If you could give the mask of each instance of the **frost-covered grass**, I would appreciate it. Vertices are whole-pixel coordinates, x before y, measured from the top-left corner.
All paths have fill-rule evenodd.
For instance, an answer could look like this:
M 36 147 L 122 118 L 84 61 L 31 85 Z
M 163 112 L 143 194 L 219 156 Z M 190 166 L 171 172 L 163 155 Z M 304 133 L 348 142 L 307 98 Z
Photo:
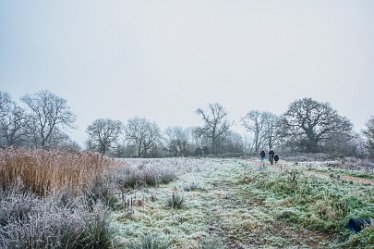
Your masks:
M 235 185 L 242 184 L 243 186 L 238 193 L 243 196 L 254 201 L 254 205 L 262 208 L 269 219 L 271 219 L 270 223 L 279 224 L 285 223 L 289 226 L 301 231 L 307 229 L 313 232 L 318 232 L 330 237 L 331 241 L 324 245 L 324 247 L 346 247 L 359 246 L 364 247 L 370 245 L 369 241 L 373 242 L 374 235 L 364 231 L 358 235 L 353 235 L 348 231 L 347 226 L 348 220 L 353 217 L 363 217 L 367 218 L 374 217 L 374 186 L 357 182 L 332 179 L 324 177 L 311 176 L 299 170 L 289 170 L 281 172 L 269 169 L 262 172 L 252 172 L 243 176 L 232 182 Z M 366 228 L 370 230 L 373 228 Z
M 274 247 L 333 248 L 358 246 L 365 247 L 372 241 L 371 228 L 365 228 L 360 234 L 351 234 L 345 226 L 350 217 L 374 217 L 373 186 L 316 176 L 312 177 L 302 171 L 282 171 L 270 168 L 263 170 L 252 162 L 233 159 L 162 159 L 144 161 L 156 167 L 161 165 L 173 168 L 178 176 L 177 180 L 166 185 L 138 190 L 133 190 L 132 195 L 146 201 L 140 206 L 134 206 L 130 212 L 116 212 L 114 223 L 124 243 L 140 243 L 144 235 L 157 233 L 159 239 L 169 244 L 169 248 L 231 248 L 265 248 Z M 184 206 L 180 209 L 169 209 L 165 204 L 175 192 L 183 194 Z M 142 164 L 143 160 L 135 160 L 127 163 Z
M 374 164 L 367 161 L 357 162 L 357 160 L 350 160 L 346 159 L 345 161 L 330 161 L 296 162 L 298 161 L 290 162 L 284 162 L 283 164 L 290 167 L 294 167 L 299 169 L 320 172 L 324 173 L 344 176 L 348 176 L 359 177 L 369 179 L 374 179 Z
M 107 166 L 104 172 L 76 184 L 48 185 L 61 187 L 46 188 L 41 194 L 24 187 L 19 181 L 0 190 L 0 248 L 46 248 L 169 248 L 173 249 L 204 248 L 336 248 L 367 247 L 373 243 L 373 227 L 368 227 L 358 234 L 351 234 L 346 227 L 348 219 L 354 217 L 374 217 L 374 186 L 310 174 L 309 165 L 290 165 L 282 171 L 269 167 L 262 169 L 253 161 L 234 159 L 215 159 L 171 158 L 169 159 L 123 159 L 122 163 Z M 34 156 L 39 168 L 50 167 L 51 160 Z M 312 167 L 324 167 L 316 164 Z
M 99 204 L 95 205 L 91 210 L 87 209 L 82 201 L 77 198 L 73 198 L 68 201 L 62 199 L 62 195 L 58 194 L 53 194 L 45 198 L 39 198 L 34 194 L 30 194 L 11 192 L 5 192 L 1 191 L 0 208 L 0 248 L 59 248 L 69 249 L 82 248 L 100 248 L 105 249 L 114 248 L 114 232 L 111 228 L 110 221 L 110 214 L 106 208 Z
M 369 179 L 374 179 L 374 167 L 372 168 L 363 168 L 359 167 L 355 168 L 347 167 L 349 168 L 340 167 L 339 165 L 330 163 L 324 163 L 318 162 L 320 163 L 305 163 L 302 165 L 302 169 L 307 169 L 307 170 L 320 172 L 337 175 L 359 177 Z

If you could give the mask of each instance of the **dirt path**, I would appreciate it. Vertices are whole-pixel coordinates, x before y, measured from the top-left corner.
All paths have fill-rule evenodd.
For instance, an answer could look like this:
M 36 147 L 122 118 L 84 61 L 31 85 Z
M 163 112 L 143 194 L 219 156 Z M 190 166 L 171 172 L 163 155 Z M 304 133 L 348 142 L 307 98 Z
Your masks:
M 295 168 L 295 166 L 292 167 L 288 165 L 283 163 L 284 164 L 276 166 L 274 165 L 270 165 L 267 161 L 266 166 L 267 167 L 271 167 L 271 168 L 279 170 L 281 165 L 282 166 L 282 170 L 286 170 L 297 169 L 302 171 L 307 174 L 312 175 L 325 177 L 329 177 L 333 178 L 337 180 L 344 180 L 349 181 L 358 182 L 366 184 L 370 184 L 374 185 L 374 180 L 360 177 L 349 176 L 345 175 L 330 173 L 313 170 L 305 169 Z M 260 166 L 260 162 L 257 160 L 250 159 L 248 161 L 257 165 Z

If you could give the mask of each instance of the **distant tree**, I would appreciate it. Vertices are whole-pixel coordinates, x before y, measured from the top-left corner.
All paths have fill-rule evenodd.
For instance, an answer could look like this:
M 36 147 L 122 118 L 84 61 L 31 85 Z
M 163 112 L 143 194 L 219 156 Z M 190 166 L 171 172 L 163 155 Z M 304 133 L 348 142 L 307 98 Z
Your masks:
M 245 115 L 241 120 L 241 123 L 253 137 L 253 143 L 252 148 L 253 152 L 257 152 L 265 146 L 269 149 L 273 148 L 274 144 L 277 139 L 277 134 L 276 130 L 279 119 L 276 115 L 269 112 L 261 112 L 257 110 L 252 110 Z
M 227 118 L 228 113 L 225 110 L 223 106 L 217 103 L 213 103 L 208 105 L 208 110 L 204 110 L 200 108 L 197 109 L 195 113 L 201 117 L 204 123 L 202 127 L 198 128 L 196 131 L 199 135 L 210 140 L 211 144 L 211 149 L 213 154 L 217 155 L 218 149 L 218 143 L 220 138 L 226 135 L 232 125 L 232 124 Z
M 154 122 L 149 121 L 143 118 L 134 117 L 136 118 L 129 119 L 126 126 L 125 125 L 125 130 L 126 138 L 131 141 L 136 147 L 138 157 L 147 157 L 150 152 L 155 148 L 157 148 L 157 143 L 161 137 L 161 132 L 159 126 Z
M 60 130 L 61 129 L 56 128 L 54 130 L 49 143 L 50 148 L 54 148 L 68 150 L 72 150 L 77 151 L 81 150 L 81 148 L 79 144 L 74 141 L 65 133 Z
M 326 140 L 331 139 L 339 133 L 340 136 L 345 136 L 347 140 L 351 138 L 352 128 L 351 122 L 346 118 L 338 115 L 337 111 L 332 109 L 328 103 L 324 103 L 318 102 L 310 98 L 304 98 L 294 101 L 290 106 L 286 113 L 284 113 L 280 121 L 280 134 L 284 139 L 288 139 L 288 144 L 294 148 L 304 152 L 313 152 L 311 153 L 319 152 L 323 149 L 323 145 Z
M 325 147 L 324 151 L 332 156 L 337 157 L 347 157 L 351 156 L 358 157 L 362 157 L 363 155 L 362 148 L 360 152 L 361 139 L 359 135 L 357 134 L 352 134 L 354 133 L 347 135 L 346 133 L 336 132 L 331 136 L 331 138 L 327 140 L 325 140 L 322 144 L 322 146 Z
M 181 127 L 170 127 L 165 130 L 167 148 L 169 153 L 173 156 L 186 156 L 189 154 L 190 142 L 189 134 L 188 130 L 184 129 Z
M 27 122 L 25 111 L 20 107 L 15 102 L 11 100 L 8 94 L 0 92 L 0 136 L 4 141 L 1 146 L 8 146 L 19 145 L 21 141 L 25 138 L 26 134 L 26 128 Z
M 272 113 L 268 112 L 263 112 L 264 125 L 265 135 L 265 141 L 267 144 L 269 150 L 273 148 L 278 143 L 279 137 L 278 129 L 279 123 L 279 117 L 276 115 Z
M 9 107 L 8 107 L 11 102 L 11 99 L 8 93 L 7 93 L 0 91 L 0 118 L 7 114 L 8 110 Z
M 253 134 L 253 148 L 254 152 L 255 152 L 259 151 L 262 146 L 263 148 L 265 136 L 264 131 L 264 121 L 261 116 L 261 112 L 257 110 L 253 110 L 249 112 L 241 119 L 241 124 L 251 133 Z
M 220 140 L 218 144 L 219 145 L 218 150 L 223 156 L 240 156 L 243 154 L 244 150 L 244 145 L 243 138 L 239 133 L 229 130 L 226 135 L 227 136 L 221 137 L 220 136 Z
M 368 153 L 371 158 L 374 158 L 374 116 L 373 116 L 365 123 L 366 127 L 363 131 L 363 133 L 366 139 L 366 142 L 365 147 Z
M 106 119 L 97 119 L 90 124 L 87 128 L 87 132 L 89 136 L 89 138 L 87 142 L 87 146 L 89 149 L 93 149 L 103 154 L 108 153 L 110 149 L 112 149 L 114 144 L 122 133 L 123 131 L 123 126 L 122 122 L 118 120 Z
M 73 128 L 76 119 L 74 114 L 71 111 L 69 106 L 67 105 L 66 100 L 46 90 L 45 90 L 32 95 L 27 94 L 20 99 L 29 107 L 30 111 L 28 124 L 28 128 L 33 138 L 35 147 L 47 148 L 50 147 L 50 143 L 53 138 L 53 136 L 55 129 Z

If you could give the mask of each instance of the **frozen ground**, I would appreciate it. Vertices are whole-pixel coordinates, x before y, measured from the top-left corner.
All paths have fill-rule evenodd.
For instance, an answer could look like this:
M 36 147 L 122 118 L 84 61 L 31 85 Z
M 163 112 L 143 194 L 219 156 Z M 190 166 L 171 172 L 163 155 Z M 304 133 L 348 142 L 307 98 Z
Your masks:
M 191 248 L 338 248 L 347 244 L 347 240 L 353 245 L 352 239 L 357 239 L 342 227 L 348 216 L 356 214 L 351 205 L 351 199 L 339 200 L 339 196 L 335 198 L 330 196 L 342 195 L 354 198 L 358 195 L 365 196 L 363 207 L 367 205 L 371 208 L 367 213 L 374 215 L 374 199 L 372 194 L 374 190 L 371 185 L 334 179 L 320 175 L 303 174 L 302 172 L 293 173 L 290 168 L 295 166 L 289 165 L 281 172 L 279 168 L 271 167 L 260 169 L 257 161 L 233 159 L 125 159 L 133 167 L 165 168 L 176 172 L 179 178 L 172 183 L 155 187 L 138 187 L 125 193 L 124 202 L 128 203 L 126 210 L 115 211 L 113 226 L 118 233 L 117 238 L 126 245 L 144 239 L 144 235 L 151 235 L 172 248 L 186 249 Z M 173 196 L 183 196 L 183 206 L 179 209 L 167 208 L 168 199 Z M 310 194 L 301 189 L 308 187 Z M 307 171 L 308 167 L 299 167 L 303 171 Z M 308 200 L 309 196 L 315 196 L 315 200 Z M 326 206 L 323 212 L 318 208 Z M 335 188 L 336 193 L 329 190 Z

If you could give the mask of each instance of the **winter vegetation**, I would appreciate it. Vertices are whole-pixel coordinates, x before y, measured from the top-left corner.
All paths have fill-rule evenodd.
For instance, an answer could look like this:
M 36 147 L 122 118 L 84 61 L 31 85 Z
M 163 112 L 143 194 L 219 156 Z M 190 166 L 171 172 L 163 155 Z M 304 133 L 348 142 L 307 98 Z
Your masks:
M 338 173 L 331 168 L 332 161 L 325 163 L 319 162 L 299 163 L 282 161 L 282 166 L 269 166 L 263 169 L 257 159 L 179 158 L 161 159 L 111 159 L 98 153 L 36 150 L 26 149 L 9 149 L 2 152 L 0 166 L 2 173 L 8 172 L 7 176 L 2 178 L 0 193 L 0 247 L 5 248 L 213 248 L 368 248 L 374 243 L 373 226 L 364 227 L 360 233 L 351 233 L 346 226 L 351 217 L 374 217 L 374 181 L 370 181 L 372 174 L 358 177 L 350 177 L 355 173 L 359 173 L 361 169 L 346 170 L 341 166 Z M 10 174 L 10 164 L 15 166 L 14 174 Z M 91 164 L 92 172 L 87 170 Z
M 32 94 L 26 94 L 18 104 L 6 93 L 0 92 L 0 248 L 182 248 L 371 248 L 374 244 L 374 227 L 370 225 L 363 226 L 361 232 L 353 233 L 346 226 L 351 218 L 374 219 L 374 148 L 374 117 L 369 118 L 363 131 L 355 132 L 349 119 L 340 115 L 329 104 L 306 98 L 295 100 L 283 114 L 279 116 L 266 111 L 250 110 L 241 118 L 240 123 L 246 130 L 246 135 L 240 134 L 232 129 L 234 121 L 229 119 L 229 113 L 220 103 L 211 103 L 205 108 L 196 108 L 195 113 L 201 120 L 201 124 L 194 127 L 170 126 L 163 131 L 156 122 L 140 117 L 130 118 L 127 122 L 105 118 L 97 118 L 86 128 L 88 139 L 83 149 L 67 135 L 75 126 L 76 117 L 64 99 L 46 90 Z M 282 157 L 278 165 L 261 164 L 257 158 L 260 151 L 273 149 Z

